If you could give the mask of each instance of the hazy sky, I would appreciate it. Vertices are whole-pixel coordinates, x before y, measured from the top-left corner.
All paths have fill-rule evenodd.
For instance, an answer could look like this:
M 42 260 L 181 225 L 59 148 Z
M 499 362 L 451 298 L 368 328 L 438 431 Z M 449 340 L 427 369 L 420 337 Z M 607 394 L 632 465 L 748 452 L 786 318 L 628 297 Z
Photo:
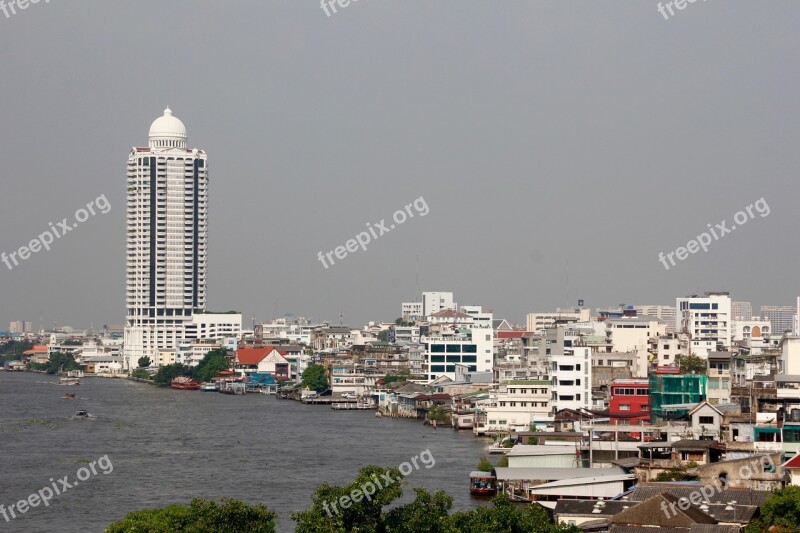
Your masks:
M 289 313 L 354 324 L 398 317 L 402 301 L 416 301 L 421 290 L 452 290 L 460 304 L 481 304 L 513 322 L 524 323 L 524 313 L 571 306 L 581 297 L 591 307 L 638 303 L 674 304 L 674 297 L 718 289 L 755 304 L 792 304 L 800 289 L 791 276 L 800 258 L 793 231 L 800 221 L 798 65 L 800 5 L 796 0 L 695 2 L 665 21 L 654 1 L 360 0 L 328 18 L 316 0 L 253 1 L 159 0 L 120 1 L 52 0 L 0 18 L 0 164 L 2 184 L 0 251 L 12 252 L 102 194 L 112 205 L 12 270 L 0 263 L 0 330 L 16 319 L 83 326 L 124 323 L 125 175 L 129 148 L 146 144 L 149 125 L 168 104 L 188 128 L 189 144 L 207 150 L 210 164 L 209 310 L 242 310 L 247 324 Z M 431 211 L 424 217 L 417 216 L 327 269 L 316 259 L 375 223 L 422 196 Z M 771 210 L 666 271 L 658 259 L 725 218 L 730 228 L 734 214 L 764 196 Z

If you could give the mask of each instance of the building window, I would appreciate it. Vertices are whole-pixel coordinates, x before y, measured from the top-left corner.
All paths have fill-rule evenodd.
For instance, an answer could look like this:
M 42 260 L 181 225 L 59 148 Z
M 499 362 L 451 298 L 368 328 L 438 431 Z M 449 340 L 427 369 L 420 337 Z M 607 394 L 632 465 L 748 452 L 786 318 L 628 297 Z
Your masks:
M 620 404 L 619 409 L 621 411 L 629 411 L 630 409 L 630 404 Z
M 708 424 L 709 425 L 713 425 L 714 423 L 714 417 L 712 416 L 700 416 L 699 419 L 699 423 L 704 425 Z

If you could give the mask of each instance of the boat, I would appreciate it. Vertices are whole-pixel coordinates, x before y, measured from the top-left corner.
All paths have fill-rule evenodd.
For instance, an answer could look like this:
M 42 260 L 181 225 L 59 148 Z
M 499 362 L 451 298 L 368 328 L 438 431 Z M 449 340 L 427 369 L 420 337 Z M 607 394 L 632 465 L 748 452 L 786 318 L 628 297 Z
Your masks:
M 75 393 L 72 393 L 66 392 L 64 396 L 62 397 L 65 399 L 75 399 L 76 397 Z
M 206 392 L 214 392 L 218 391 L 219 388 L 218 383 L 210 382 L 206 382 L 201 384 L 200 389 L 201 391 Z
M 199 390 L 201 386 L 198 382 L 188 377 L 184 376 L 180 376 L 172 380 L 171 385 L 172 389 L 189 390 Z
M 80 378 L 74 377 L 61 377 L 59 380 L 58 384 L 61 385 L 68 385 L 66 386 L 75 385 L 79 385 L 80 383 Z
M 470 494 L 480 496 L 493 496 L 496 492 L 496 480 L 494 476 L 492 476 L 491 472 L 479 471 L 474 471 L 470 473 Z
M 92 418 L 92 415 L 90 414 L 85 410 L 78 410 L 73 417 L 74 418 L 83 419 L 87 419 Z

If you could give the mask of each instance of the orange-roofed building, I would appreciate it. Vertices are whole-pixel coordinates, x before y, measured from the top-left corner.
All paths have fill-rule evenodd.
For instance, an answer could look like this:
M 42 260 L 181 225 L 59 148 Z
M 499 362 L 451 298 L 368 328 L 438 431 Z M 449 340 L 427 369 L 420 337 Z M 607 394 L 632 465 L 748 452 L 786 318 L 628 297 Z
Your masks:
M 49 351 L 47 345 L 34 345 L 32 348 L 23 352 L 23 355 L 28 358 L 30 362 L 35 363 L 47 363 L 49 360 Z
M 287 354 L 273 346 L 267 346 L 259 348 L 239 348 L 236 352 L 234 363 L 237 371 L 245 375 L 253 373 L 268 373 L 272 375 L 276 381 L 284 381 L 289 380 L 289 362 L 284 356 Z

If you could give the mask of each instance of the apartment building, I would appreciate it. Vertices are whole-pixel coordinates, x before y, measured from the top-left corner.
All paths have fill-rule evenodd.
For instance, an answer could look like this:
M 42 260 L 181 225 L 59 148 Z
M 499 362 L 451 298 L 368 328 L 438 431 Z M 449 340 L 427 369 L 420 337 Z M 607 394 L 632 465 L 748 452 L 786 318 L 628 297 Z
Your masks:
M 553 421 L 550 404 L 551 400 L 550 382 L 546 380 L 513 380 L 500 385 L 492 404 L 487 405 L 481 409 L 481 416 L 477 417 L 476 423 L 473 429 L 474 433 L 478 434 L 514 431 L 527 431 L 536 426 L 543 428 Z
M 678 312 L 676 319 L 676 328 L 679 333 L 689 334 L 691 354 L 705 358 L 709 352 L 724 350 L 731 346 L 732 334 L 731 299 L 728 292 L 709 292 L 703 297 L 695 295 L 675 299 Z
M 649 422 L 650 418 L 649 405 L 650 383 L 648 379 L 617 379 L 610 385 L 610 398 L 609 409 L 610 425 L 638 425 L 643 422 Z

